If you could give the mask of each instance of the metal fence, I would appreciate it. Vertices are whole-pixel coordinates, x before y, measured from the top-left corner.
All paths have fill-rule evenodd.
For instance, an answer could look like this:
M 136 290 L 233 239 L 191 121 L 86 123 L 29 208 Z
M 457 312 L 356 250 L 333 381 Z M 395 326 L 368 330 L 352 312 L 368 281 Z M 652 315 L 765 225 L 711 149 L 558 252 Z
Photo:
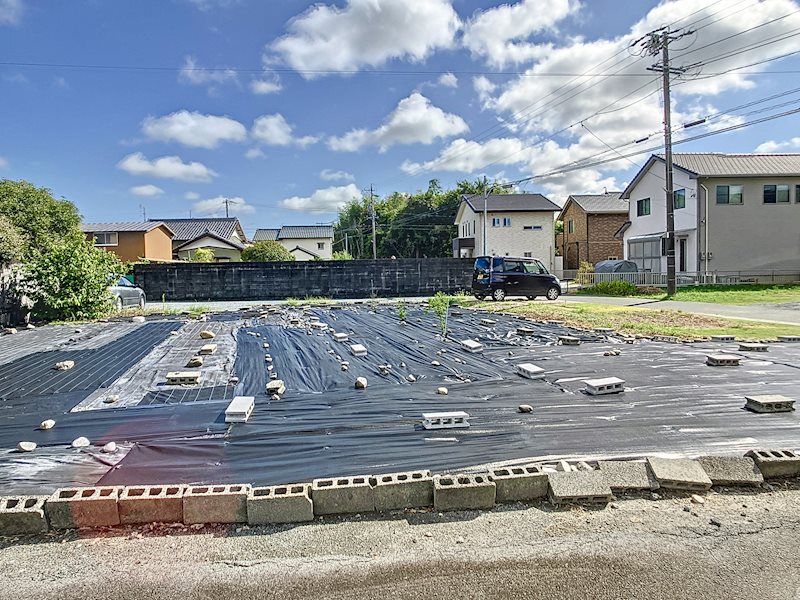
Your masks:
M 684 272 L 676 274 L 677 286 L 718 285 L 771 284 L 781 284 L 800 283 L 800 270 L 763 270 L 761 271 L 721 271 L 705 273 L 701 272 Z M 600 282 L 615 281 L 627 281 L 635 285 L 645 287 L 666 287 L 667 283 L 666 273 L 641 272 L 633 273 L 580 273 L 575 270 L 564 270 L 562 279 L 572 285 L 583 286 L 589 286 Z

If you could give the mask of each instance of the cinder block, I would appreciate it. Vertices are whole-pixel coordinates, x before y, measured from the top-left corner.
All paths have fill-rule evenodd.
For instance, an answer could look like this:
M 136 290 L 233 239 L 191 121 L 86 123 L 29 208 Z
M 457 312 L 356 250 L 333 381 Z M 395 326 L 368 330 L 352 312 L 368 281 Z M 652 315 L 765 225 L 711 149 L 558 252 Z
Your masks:
M 250 484 L 235 484 L 237 485 L 203 486 L 190 486 L 184 490 L 183 499 L 183 522 L 187 524 L 208 523 L 243 523 L 248 521 L 247 508 L 247 500 L 250 489 Z
M 483 351 L 483 345 L 479 342 L 470 338 L 465 340 L 461 341 L 461 346 L 467 351 L 471 353 L 478 353 Z
M 200 383 L 201 373 L 198 371 L 185 371 L 183 372 L 171 372 L 167 373 L 167 385 L 195 385 Z
M 712 341 L 719 342 L 732 342 L 736 340 L 735 336 L 731 335 L 713 335 L 709 337 Z
M 782 342 L 789 343 L 800 342 L 800 335 L 780 335 L 782 336 L 777 336 L 777 341 Z
M 155 486 L 130 486 L 123 489 L 118 500 L 118 509 L 121 524 L 139 524 L 155 522 L 173 523 L 171 522 L 183 522 L 183 499 L 184 485 L 169 485 Z
M 333 336 L 334 340 L 337 342 L 343 343 L 348 341 L 349 339 L 349 334 L 341 332 L 337 333 L 334 333 Z
M 586 386 L 586 392 L 591 395 L 603 395 L 624 392 L 625 381 L 616 377 L 609 377 L 605 378 L 583 380 Z
M 764 395 L 745 396 L 746 401 L 745 408 L 754 412 L 763 413 L 790 412 L 794 410 L 794 400 L 782 395 L 774 394 Z
M 453 412 L 429 413 L 423 413 L 422 425 L 424 429 L 467 428 L 470 426 L 469 420 L 470 416 L 468 413 L 461 411 L 451 411 Z
M 800 458 L 793 451 L 785 449 L 770 449 L 766 450 L 750 450 L 745 456 L 752 458 L 765 479 L 777 478 L 791 477 L 800 475 Z
M 497 322 L 496 320 L 487 318 L 482 318 L 484 319 L 480 319 L 479 324 L 482 326 L 489 327 L 493 327 Z
M 660 487 L 659 483 L 648 469 L 647 464 L 643 462 L 629 461 L 598 461 L 598 466 L 599 470 L 604 476 L 612 491 L 637 490 L 655 490 Z
M 692 491 L 706 491 L 711 488 L 712 481 L 697 461 L 686 459 L 674 459 L 651 457 L 646 460 L 652 473 L 662 488 Z
M 579 338 L 572 336 L 558 336 L 558 342 L 562 345 L 580 345 L 581 341 Z
M 525 465 L 492 469 L 489 473 L 496 487 L 496 503 L 502 503 L 533 500 L 547 496 L 548 487 L 548 475 L 542 471 L 538 465 Z
M 530 379 L 541 379 L 544 377 L 545 369 L 541 367 L 535 365 L 531 363 L 523 363 L 516 366 L 516 370 L 517 374 L 523 377 Z
M 231 423 L 246 422 L 251 415 L 254 409 L 254 402 L 255 398 L 252 396 L 236 396 L 225 410 L 225 423 Z
M 250 525 L 290 523 L 311 521 L 314 517 L 313 503 L 311 497 L 311 484 L 307 483 L 265 487 L 256 487 L 251 489 L 247 499 L 247 520 Z
M 706 364 L 710 366 L 739 366 L 741 358 L 737 355 L 721 354 L 713 354 L 711 355 L 707 355 L 706 360 Z
M 698 461 L 711 480 L 713 485 L 748 486 L 756 486 L 762 483 L 764 479 L 762 474 L 756 466 L 754 460 L 749 457 L 737 457 L 705 456 L 698 458 Z
M 202 346 L 197 354 L 204 355 L 211 355 L 216 353 L 217 348 L 217 344 L 211 343 Z
M 311 493 L 315 515 L 371 512 L 375 510 L 374 491 L 370 484 L 368 476 L 358 476 L 354 477 L 348 477 L 324 479 L 315 479 L 312 483 Z
M 496 486 L 488 474 L 455 474 L 451 475 L 434 475 L 434 508 L 439 511 L 449 511 L 483 509 L 490 509 L 494 506 L 496 497 Z
M 11 535 L 34 534 L 47 532 L 48 524 L 45 512 L 45 502 L 48 496 L 7 496 L 0 498 L 0 535 Z
M 554 504 L 606 504 L 612 500 L 612 493 L 609 485 L 600 471 L 572 471 L 568 472 L 557 472 L 548 474 L 549 489 L 548 493 L 550 501 Z
M 409 508 L 427 507 L 433 505 L 433 484 L 430 470 L 379 475 L 372 478 L 371 483 L 373 487 L 375 507 L 377 511 L 399 510 Z
M 768 351 L 768 345 L 763 343 L 755 343 L 739 342 L 739 350 L 741 351 L 760 352 L 764 352 Z
M 350 346 L 350 353 L 354 356 L 358 357 L 362 357 L 367 355 L 367 349 L 364 345 L 360 344 L 354 344 Z
M 517 335 L 524 336 L 528 336 L 533 335 L 537 332 L 534 329 L 525 327 L 518 327 L 516 330 Z
M 106 487 L 85 487 L 61 488 L 48 498 L 45 507 L 51 527 L 58 529 L 68 529 L 86 527 L 98 527 L 119 525 L 120 521 L 117 504 L 121 487 L 113 486 Z
M 605 335 L 613 334 L 615 330 L 611 328 L 597 327 L 598 328 L 594 328 L 594 332 Z

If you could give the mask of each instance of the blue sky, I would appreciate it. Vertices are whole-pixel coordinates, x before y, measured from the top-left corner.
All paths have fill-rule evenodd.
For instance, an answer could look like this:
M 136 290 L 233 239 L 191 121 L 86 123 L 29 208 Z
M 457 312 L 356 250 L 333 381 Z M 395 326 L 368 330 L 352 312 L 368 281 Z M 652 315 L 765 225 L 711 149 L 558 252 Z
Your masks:
M 645 69 L 655 61 L 625 48 L 651 29 L 670 24 L 675 31 L 697 30 L 672 44 L 676 65 L 698 65 L 674 81 L 673 112 L 675 125 L 710 116 L 706 123 L 675 135 L 701 134 L 796 108 L 797 55 L 770 60 L 800 50 L 800 6 L 792 0 L 673 0 L 668 2 L 588 0 L 523 0 L 508 3 L 472 0 L 344 0 L 317 4 L 296 0 L 85 0 L 70 1 L 0 0 L 0 177 L 31 181 L 75 202 L 87 222 L 140 220 L 144 207 L 148 218 L 222 215 L 225 197 L 250 233 L 257 227 L 331 222 L 337 207 L 372 183 L 379 194 L 425 188 L 429 179 L 438 178 L 444 185 L 485 175 L 506 182 L 537 175 L 519 189 L 542 192 L 561 204 L 568 194 L 621 189 L 647 156 L 619 157 L 657 143 L 662 114 L 656 75 Z M 677 151 L 799 151 L 796 114 L 675 147 Z M 589 157 L 615 160 L 575 170 L 575 163 Z M 781 93 L 779 98 L 731 110 Z M 650 134 L 648 142 L 630 144 Z

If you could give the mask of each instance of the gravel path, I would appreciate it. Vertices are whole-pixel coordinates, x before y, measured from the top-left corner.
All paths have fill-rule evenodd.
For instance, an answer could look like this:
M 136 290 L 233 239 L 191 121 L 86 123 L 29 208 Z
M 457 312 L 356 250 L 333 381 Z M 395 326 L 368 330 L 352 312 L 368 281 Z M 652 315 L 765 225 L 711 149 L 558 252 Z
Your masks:
M 392 515 L 379 520 L 332 519 L 301 526 L 274 528 L 159 528 L 155 530 L 118 529 L 108 533 L 56 534 L 46 538 L 7 540 L 0 547 L 0 598 L 72 599 L 264 598 L 378 598 L 635 598 L 796 598 L 800 587 L 797 549 L 800 545 L 800 491 L 782 489 L 774 492 L 709 493 L 703 505 L 692 504 L 687 497 L 621 499 L 605 510 L 574 509 L 554 512 L 548 505 L 499 507 L 493 511 L 439 514 L 422 512 Z

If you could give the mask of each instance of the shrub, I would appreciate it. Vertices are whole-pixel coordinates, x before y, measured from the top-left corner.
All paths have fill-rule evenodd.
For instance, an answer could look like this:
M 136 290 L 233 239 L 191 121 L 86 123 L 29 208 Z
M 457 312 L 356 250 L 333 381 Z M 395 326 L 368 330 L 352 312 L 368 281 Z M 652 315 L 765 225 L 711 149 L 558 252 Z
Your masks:
M 336 251 L 332 253 L 331 260 L 353 260 L 353 256 L 347 251 L 342 250 L 340 251 Z
M 407 317 L 407 310 L 406 306 L 405 301 L 399 299 L 397 306 L 397 312 L 398 318 L 402 321 L 406 321 Z
M 0 214 L 0 267 L 19 260 L 23 256 L 25 245 L 25 241 L 19 230 L 5 217 Z
M 575 282 L 582 285 L 588 284 L 591 281 L 587 274 L 594 273 L 594 266 L 589 262 L 585 261 L 581 261 L 575 277 Z
M 622 280 L 615 280 L 611 281 L 603 281 L 582 289 L 581 293 L 592 295 L 615 296 L 633 296 L 637 295 L 638 289 L 636 285 L 628 281 Z
M 264 240 L 256 242 L 242 251 L 241 256 L 242 260 L 248 262 L 263 262 L 286 261 L 291 261 L 295 260 L 294 256 L 283 246 L 279 242 L 272 240 Z
M 124 267 L 115 254 L 96 248 L 90 243 L 81 239 L 68 239 L 50 244 L 44 251 L 34 251 L 26 265 L 21 269 L 23 290 L 34 302 L 32 313 L 35 317 L 47 320 L 85 320 L 99 318 L 112 312 L 112 298 L 107 289 L 124 273 Z
M 442 336 L 446 338 L 447 330 L 447 324 L 448 310 L 451 305 L 455 303 L 452 297 L 440 291 L 430 298 L 426 307 L 425 312 L 433 311 L 438 316 Z
M 209 248 L 198 248 L 192 253 L 190 260 L 191 262 L 202 263 L 210 263 L 214 262 L 214 251 Z

